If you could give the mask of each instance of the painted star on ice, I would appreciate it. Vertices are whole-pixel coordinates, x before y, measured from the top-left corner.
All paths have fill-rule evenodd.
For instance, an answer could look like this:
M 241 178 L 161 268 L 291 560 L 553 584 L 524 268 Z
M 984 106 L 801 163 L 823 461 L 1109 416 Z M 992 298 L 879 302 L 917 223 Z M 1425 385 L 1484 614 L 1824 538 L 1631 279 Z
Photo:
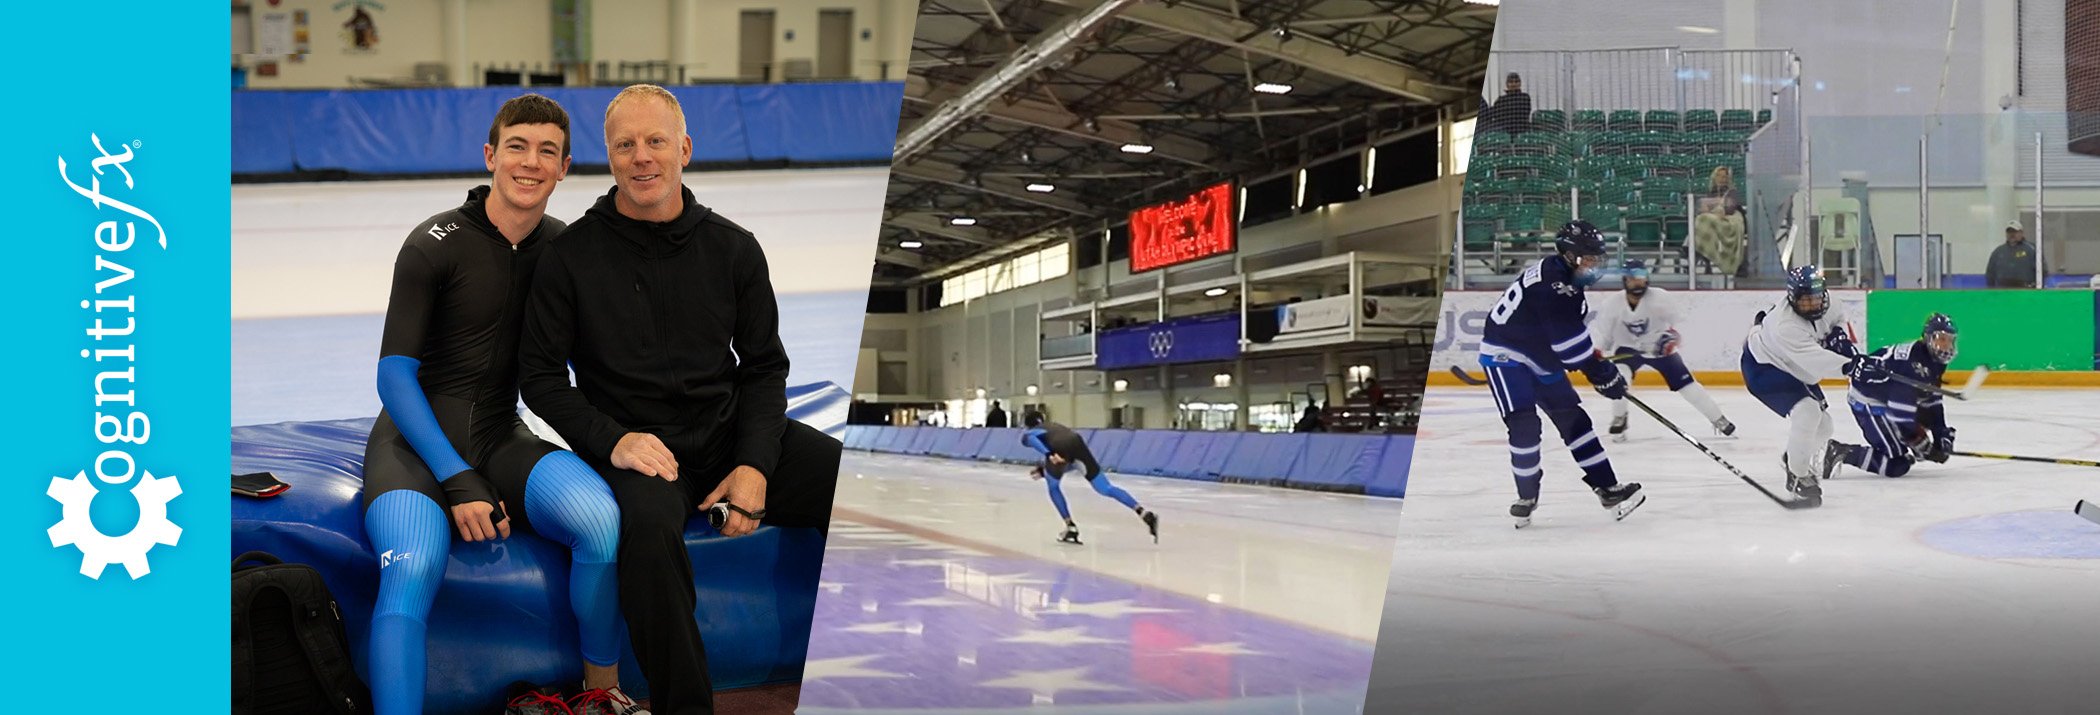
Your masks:
M 1065 628 L 1044 630 L 1032 629 L 1025 631 L 1018 635 L 1000 639 L 1001 643 L 1015 643 L 1060 646 L 1119 643 L 1117 640 L 1086 635 L 1083 627 L 1069 627 Z
M 1093 681 L 1085 675 L 1091 667 L 1084 666 L 1073 668 L 1043 671 L 1019 671 L 1009 676 L 980 683 L 980 687 L 1024 689 L 1036 694 L 1055 696 L 1061 692 L 1096 691 L 1121 691 L 1127 688 Z
M 823 659 L 810 659 L 805 662 L 802 678 L 806 682 L 830 678 L 908 678 L 908 675 L 864 667 L 870 661 L 884 657 L 884 654 L 865 655 Z
M 1179 653 L 1192 654 L 1241 656 L 1268 655 L 1264 652 L 1248 649 L 1240 642 L 1223 642 L 1183 647 L 1175 650 Z
M 1084 616 L 1100 618 L 1118 618 L 1131 615 L 1161 613 L 1177 613 L 1179 609 L 1170 609 L 1132 605 L 1132 599 L 1121 599 L 1087 604 L 1065 603 L 1038 612 L 1044 614 Z

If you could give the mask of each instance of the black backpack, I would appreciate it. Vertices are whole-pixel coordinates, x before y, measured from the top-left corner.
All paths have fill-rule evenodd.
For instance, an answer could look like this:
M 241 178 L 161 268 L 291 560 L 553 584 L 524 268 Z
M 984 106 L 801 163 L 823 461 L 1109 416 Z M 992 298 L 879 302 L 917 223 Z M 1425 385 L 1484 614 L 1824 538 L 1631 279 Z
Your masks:
M 238 715 L 334 713 L 338 715 L 362 715 L 371 711 L 370 691 L 355 673 L 340 609 L 316 569 L 300 564 L 287 564 L 267 552 L 253 551 L 242 554 L 232 565 L 232 712 Z M 253 560 L 267 565 L 242 566 Z

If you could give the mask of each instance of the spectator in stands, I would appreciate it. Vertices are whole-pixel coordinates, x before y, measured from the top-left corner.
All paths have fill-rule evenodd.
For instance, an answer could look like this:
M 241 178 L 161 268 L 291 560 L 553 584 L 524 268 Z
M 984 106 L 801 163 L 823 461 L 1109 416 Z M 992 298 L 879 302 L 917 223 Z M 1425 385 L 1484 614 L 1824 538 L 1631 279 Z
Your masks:
M 1531 130 L 1532 101 L 1529 95 L 1522 90 L 1522 81 L 1519 74 L 1512 72 L 1506 76 L 1504 94 L 1481 113 L 1481 132 L 1523 133 Z
M 2036 288 L 2036 253 L 2025 239 L 2022 224 L 2016 220 L 2005 225 L 2005 242 L 1992 252 L 1987 265 L 1986 278 L 1988 287 L 1999 288 Z
M 1745 230 L 1744 209 L 1738 192 L 1733 184 L 1731 170 L 1725 166 L 1715 168 L 1711 175 L 1709 190 L 1699 202 L 1699 212 L 1695 220 L 1695 249 L 1716 271 L 1725 275 L 1735 275 L 1741 264 L 1744 250 Z
M 1303 415 L 1293 428 L 1293 433 L 1322 432 L 1326 431 L 1320 408 L 1315 403 L 1308 405 Z
M 1000 402 L 994 400 L 986 417 L 985 427 L 1002 428 L 1009 426 L 1007 413 L 1002 408 Z

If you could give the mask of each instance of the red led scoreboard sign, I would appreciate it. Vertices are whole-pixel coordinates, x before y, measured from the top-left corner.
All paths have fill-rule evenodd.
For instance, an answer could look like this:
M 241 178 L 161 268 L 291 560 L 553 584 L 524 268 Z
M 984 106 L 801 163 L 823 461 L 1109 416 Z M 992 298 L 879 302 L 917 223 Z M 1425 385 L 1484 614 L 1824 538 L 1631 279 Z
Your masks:
M 1236 248 L 1237 212 L 1235 208 L 1236 193 L 1231 181 L 1206 188 L 1186 198 L 1133 210 L 1130 216 L 1130 272 L 1139 273 L 1233 252 Z

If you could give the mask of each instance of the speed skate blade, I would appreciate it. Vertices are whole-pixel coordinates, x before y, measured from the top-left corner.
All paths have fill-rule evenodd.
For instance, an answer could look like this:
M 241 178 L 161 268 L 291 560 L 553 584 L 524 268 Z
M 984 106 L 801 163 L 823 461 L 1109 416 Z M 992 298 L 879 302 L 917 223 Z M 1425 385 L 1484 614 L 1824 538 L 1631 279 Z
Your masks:
M 2100 524 L 2100 503 L 2081 500 L 2074 508 L 2074 512 L 2080 516 L 2096 524 Z
M 1632 497 L 1610 508 L 1614 515 L 1615 520 L 1623 520 L 1641 505 L 1645 503 L 1646 495 L 1637 491 Z

